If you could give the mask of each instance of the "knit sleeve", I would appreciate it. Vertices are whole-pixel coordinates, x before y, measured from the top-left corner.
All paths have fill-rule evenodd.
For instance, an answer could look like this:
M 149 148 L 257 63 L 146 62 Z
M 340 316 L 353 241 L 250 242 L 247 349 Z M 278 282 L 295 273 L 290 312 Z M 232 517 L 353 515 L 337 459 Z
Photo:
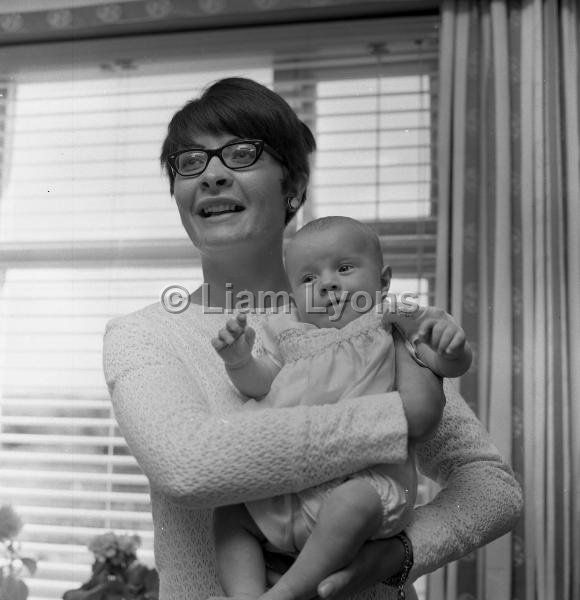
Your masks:
M 514 477 L 511 469 L 502 458 L 493 444 L 489 435 L 450 381 L 446 380 L 444 387 L 447 401 L 441 424 L 433 438 L 417 446 L 417 464 L 420 471 L 440 485 L 441 489 L 435 498 L 429 503 L 416 509 L 410 525 L 406 531 L 413 545 L 415 565 L 411 573 L 412 580 L 453 561 L 513 529 L 522 509 L 521 489 Z
M 342 401 L 338 404 L 215 414 L 209 410 L 200 386 L 161 329 L 153 327 L 146 319 L 133 317 L 118 319 L 108 325 L 104 341 L 104 369 L 117 420 L 131 451 L 150 481 L 152 487 L 189 506 L 200 508 L 231 504 L 300 490 L 378 463 L 405 461 L 407 454 L 407 428 L 400 396 L 395 392 Z

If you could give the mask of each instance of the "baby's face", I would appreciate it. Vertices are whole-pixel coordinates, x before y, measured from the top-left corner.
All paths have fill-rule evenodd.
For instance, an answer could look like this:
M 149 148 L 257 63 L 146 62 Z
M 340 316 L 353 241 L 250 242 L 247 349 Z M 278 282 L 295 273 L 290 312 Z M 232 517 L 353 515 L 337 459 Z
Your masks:
M 380 299 L 384 284 L 381 271 L 383 267 L 378 261 L 371 242 L 360 232 L 344 226 L 337 226 L 318 232 L 312 233 L 289 245 L 286 254 L 286 268 L 300 320 L 324 328 L 341 328 L 362 314 L 369 311 Z

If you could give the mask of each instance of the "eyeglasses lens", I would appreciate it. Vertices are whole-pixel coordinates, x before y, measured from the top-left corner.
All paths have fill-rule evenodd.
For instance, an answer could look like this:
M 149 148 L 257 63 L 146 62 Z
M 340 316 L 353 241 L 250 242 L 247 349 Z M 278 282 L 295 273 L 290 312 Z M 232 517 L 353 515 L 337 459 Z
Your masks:
M 258 146 L 252 143 L 246 142 L 241 142 L 226 146 L 221 149 L 221 156 L 223 161 L 226 166 L 233 169 L 247 167 L 255 163 L 258 157 Z M 205 169 L 209 159 L 208 153 L 202 150 L 191 150 L 178 155 L 176 159 L 176 166 L 178 171 L 183 175 L 195 175 L 202 172 Z
M 239 168 L 249 166 L 255 162 L 257 157 L 257 148 L 254 144 L 245 142 L 226 146 L 222 151 L 222 156 L 226 165 L 231 168 Z
M 206 165 L 208 159 L 207 154 L 203 151 L 188 151 L 177 156 L 177 168 L 179 172 L 185 175 L 193 175 L 202 172 Z

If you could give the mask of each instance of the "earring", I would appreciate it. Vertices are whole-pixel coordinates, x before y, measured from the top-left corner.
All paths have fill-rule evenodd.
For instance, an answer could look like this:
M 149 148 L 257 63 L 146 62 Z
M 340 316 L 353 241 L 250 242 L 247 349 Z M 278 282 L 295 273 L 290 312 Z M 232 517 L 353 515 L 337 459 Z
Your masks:
M 287 197 L 287 206 L 290 211 L 295 212 L 299 209 L 300 205 L 300 200 L 296 197 L 292 196 L 288 196 L 290 197 Z

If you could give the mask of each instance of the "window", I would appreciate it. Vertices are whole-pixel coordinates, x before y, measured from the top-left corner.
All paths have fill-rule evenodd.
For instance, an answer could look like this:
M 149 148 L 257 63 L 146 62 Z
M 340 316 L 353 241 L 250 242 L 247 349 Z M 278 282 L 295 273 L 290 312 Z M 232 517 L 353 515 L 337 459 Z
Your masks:
M 297 226 L 313 218 L 335 214 L 350 216 L 371 224 L 380 235 L 386 264 L 391 264 L 395 276 L 392 287 L 393 291 L 417 293 L 423 303 L 433 296 L 436 237 L 436 208 L 434 166 L 434 124 L 436 120 L 436 40 L 411 35 L 395 43 L 376 44 L 370 43 L 328 52 L 279 58 L 275 65 L 274 88 L 287 98 L 298 114 L 315 131 L 317 146 L 309 195 L 312 200 L 298 216 Z
M 25 50 L 0 51 L 5 84 L 0 84 L 0 370 L 0 456 L 0 503 L 12 502 L 24 519 L 23 550 L 39 557 L 39 571 L 29 582 L 32 600 L 55 598 L 87 578 L 91 558 L 85 546 L 91 536 L 102 531 L 137 532 L 144 538 L 140 556 L 153 565 L 147 481 L 127 450 L 113 418 L 101 370 L 101 340 L 106 321 L 158 300 L 163 287 L 177 283 L 193 289 L 202 281 L 198 256 L 185 236 L 157 159 L 167 123 L 173 112 L 211 80 L 234 74 L 255 78 L 283 94 L 315 132 L 319 145 L 305 220 L 328 214 L 345 214 L 370 222 L 380 232 L 387 262 L 393 266 L 400 291 L 417 291 L 428 297 L 434 270 L 436 204 L 433 193 L 432 127 L 436 95 L 437 30 L 434 20 L 365 23 L 364 32 L 351 23 L 263 29 L 259 37 L 243 31 L 169 35 L 155 40 L 156 56 L 151 59 L 149 38 L 45 47 L 31 63 Z M 190 49 L 202 49 L 197 60 Z

